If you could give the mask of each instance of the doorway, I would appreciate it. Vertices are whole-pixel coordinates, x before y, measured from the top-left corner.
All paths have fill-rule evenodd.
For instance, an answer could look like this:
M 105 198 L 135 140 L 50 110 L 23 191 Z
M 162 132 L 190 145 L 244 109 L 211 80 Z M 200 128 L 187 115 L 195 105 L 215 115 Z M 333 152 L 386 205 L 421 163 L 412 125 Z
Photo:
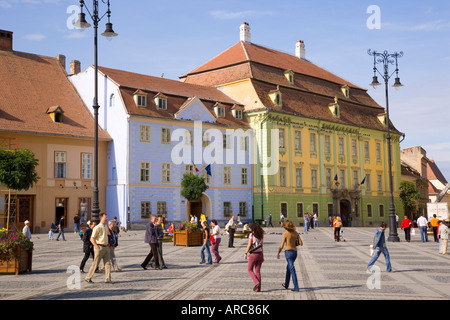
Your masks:
M 34 195 L 11 195 L 11 198 L 9 214 L 9 227 L 14 226 L 18 230 L 22 230 L 25 225 L 25 221 L 29 220 L 30 224 L 30 229 L 33 233 L 34 227 Z M 8 194 L 5 197 L 5 211 L 7 212 L 8 200 Z M 5 227 L 7 220 L 7 213 L 5 215 Z
M 56 198 L 55 201 L 55 207 L 56 205 L 55 212 L 55 224 L 58 225 L 60 220 L 63 215 L 64 217 L 64 228 L 68 227 L 67 226 L 67 205 L 68 199 L 66 198 Z
M 200 221 L 200 217 L 202 212 L 202 202 L 199 200 L 195 201 L 191 201 L 190 204 L 190 214 L 194 216 L 195 217 L 197 217 L 197 221 Z M 189 220 L 190 222 L 190 218 L 189 216 Z
M 348 227 L 349 225 L 351 209 L 351 205 L 350 201 L 346 200 L 341 200 L 340 203 L 340 213 L 342 221 L 342 223 L 344 227 Z

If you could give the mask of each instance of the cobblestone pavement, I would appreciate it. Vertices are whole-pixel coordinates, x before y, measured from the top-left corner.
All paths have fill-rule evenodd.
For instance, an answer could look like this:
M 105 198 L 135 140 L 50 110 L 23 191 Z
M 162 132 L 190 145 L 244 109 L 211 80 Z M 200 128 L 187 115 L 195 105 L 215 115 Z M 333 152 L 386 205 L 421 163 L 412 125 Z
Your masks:
M 422 300 L 426 299 L 441 300 L 450 298 L 450 256 L 438 255 L 438 244 L 432 241 L 423 244 L 418 236 L 414 236 L 411 243 L 404 242 L 399 229 L 400 243 L 388 243 L 394 273 L 387 273 L 383 255 L 375 265 L 380 272 L 371 272 L 366 269 L 369 259 L 369 247 L 374 235 L 375 228 L 345 228 L 345 241 L 334 243 L 332 228 L 318 228 L 302 234 L 304 246 L 299 249 L 299 257 L 295 264 L 299 280 L 300 292 L 292 292 L 281 287 L 285 275 L 286 261 L 283 256 L 279 261 L 276 256 L 284 229 L 279 228 L 266 228 L 264 247 L 265 260 L 262 267 L 262 293 L 252 292 L 253 284 L 247 272 L 247 261 L 243 258 L 248 239 L 235 239 L 235 248 L 227 248 L 228 235 L 223 235 L 220 251 L 223 258 L 221 262 L 212 266 L 199 264 L 200 258 L 199 247 L 179 247 L 167 242 L 163 245 L 164 256 L 168 269 L 160 270 L 143 270 L 140 266 L 150 248 L 143 242 L 144 231 L 121 232 L 116 253 L 121 272 L 112 272 L 113 285 L 104 283 L 104 274 L 96 273 L 92 279 L 94 283 L 85 283 L 83 273 L 77 287 L 78 274 L 70 271 L 78 266 L 82 258 L 82 243 L 76 234 L 66 233 L 66 241 L 50 241 L 45 234 L 33 234 L 35 249 L 33 253 L 33 271 L 19 276 L 9 275 L 0 276 L 0 300 L 213 300 L 273 300 L 364 300 L 371 299 L 394 300 Z M 92 263 L 91 258 L 86 265 L 86 272 Z

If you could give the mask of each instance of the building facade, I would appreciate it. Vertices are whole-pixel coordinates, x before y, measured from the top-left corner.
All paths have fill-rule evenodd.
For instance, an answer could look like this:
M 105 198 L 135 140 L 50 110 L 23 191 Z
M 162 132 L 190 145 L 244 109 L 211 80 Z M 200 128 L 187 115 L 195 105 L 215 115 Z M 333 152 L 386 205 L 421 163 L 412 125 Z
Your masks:
M 251 43 L 249 24 L 243 23 L 240 30 L 241 36 L 240 41 L 202 65 L 180 77 L 182 82 L 216 87 L 244 105 L 246 115 L 251 126 L 255 130 L 257 162 L 254 167 L 254 219 L 265 220 L 270 212 L 276 218 L 281 213 L 301 226 L 305 213 L 317 214 L 321 225 L 326 225 L 330 216 L 341 215 L 345 225 L 370 226 L 389 219 L 389 188 L 385 110 L 374 101 L 365 90 L 307 61 L 304 41 L 297 41 L 294 55 L 289 54 Z M 397 214 L 403 214 L 398 191 L 401 177 L 399 140 L 402 135 L 391 123 L 394 193 Z
M 32 232 L 48 232 L 52 223 L 58 223 L 60 217 L 64 215 L 66 227 L 73 228 L 75 215 L 79 214 L 85 222 L 90 219 L 93 189 L 94 119 L 67 78 L 65 56 L 59 55 L 55 58 L 13 51 L 13 32 L 0 31 L 0 81 L 1 85 L 0 114 L 0 144 L 2 148 L 10 150 L 19 149 L 28 149 L 32 151 L 39 162 L 37 169 L 39 180 L 31 189 L 25 191 L 7 190 L 2 186 L 0 192 L 0 226 L 6 226 L 9 215 L 9 225 L 21 230 L 26 220 L 30 221 Z M 103 130 L 99 128 L 99 192 L 100 208 L 102 212 L 106 207 L 106 154 L 109 135 Z M 11 191 L 11 201 L 8 200 Z
M 170 222 L 188 221 L 191 213 L 197 216 L 203 211 L 209 220 L 215 219 L 222 223 L 228 221 L 231 215 L 239 215 L 241 220 L 252 220 L 252 208 L 253 198 L 252 187 L 253 175 L 251 162 L 253 133 L 243 115 L 243 106 L 215 88 L 187 84 L 177 81 L 101 67 L 99 73 L 100 109 L 100 124 L 113 138 L 108 147 L 108 159 L 107 214 L 118 217 L 126 227 L 137 228 L 145 225 L 149 220 L 151 214 L 165 215 Z M 204 176 L 209 187 L 200 199 L 190 202 L 181 196 L 181 182 L 185 172 Z M 95 70 L 92 66 L 85 71 L 70 77 L 82 98 L 87 103 L 93 99 L 91 88 Z

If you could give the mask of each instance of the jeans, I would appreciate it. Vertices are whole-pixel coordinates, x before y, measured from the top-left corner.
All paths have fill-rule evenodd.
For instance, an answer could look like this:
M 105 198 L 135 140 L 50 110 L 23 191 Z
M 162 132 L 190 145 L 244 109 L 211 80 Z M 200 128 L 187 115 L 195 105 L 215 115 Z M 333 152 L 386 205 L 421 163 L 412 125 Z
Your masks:
M 62 235 L 63 240 L 65 241 L 64 230 L 63 228 L 60 228 L 58 235 L 56 240 L 59 240 L 59 237 Z
M 211 252 L 215 255 L 215 261 L 213 262 L 220 263 L 218 262 L 222 259 L 219 253 L 219 247 L 221 240 L 221 238 L 217 238 L 216 240 L 215 238 L 215 242 L 212 246 Z
M 426 242 L 424 240 L 424 236 L 425 234 L 425 239 L 428 243 L 427 227 L 425 226 L 421 226 L 420 228 L 421 234 L 421 238 L 422 242 Z
M 285 287 L 288 288 L 291 277 L 292 277 L 292 281 L 294 285 L 294 290 L 299 290 L 297 277 L 294 263 L 297 257 L 297 251 L 295 250 L 285 250 L 285 255 L 287 262 L 286 272 L 285 283 Z
M 201 256 L 201 263 L 205 263 L 205 253 L 204 255 L 205 248 L 207 253 L 208 259 L 208 264 L 212 264 L 212 258 L 209 246 L 211 244 L 209 240 L 207 240 L 206 242 L 206 246 L 205 243 L 201 248 L 201 252 L 200 250 Z
M 371 268 L 375 262 L 376 262 L 382 252 L 384 254 L 386 261 L 387 272 L 391 272 L 392 270 L 389 253 L 387 249 L 387 247 L 376 247 L 374 256 L 371 260 L 368 265 L 368 268 Z
M 79 232 L 80 230 L 80 223 L 75 223 L 74 226 L 74 232 Z

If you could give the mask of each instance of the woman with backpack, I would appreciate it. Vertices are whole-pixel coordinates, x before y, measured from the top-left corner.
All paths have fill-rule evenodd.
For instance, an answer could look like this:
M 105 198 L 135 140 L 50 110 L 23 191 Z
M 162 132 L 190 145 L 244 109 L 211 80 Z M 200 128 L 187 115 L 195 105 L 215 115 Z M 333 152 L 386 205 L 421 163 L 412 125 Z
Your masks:
M 263 250 L 263 243 L 264 231 L 259 224 L 253 223 L 250 228 L 251 228 L 251 232 L 249 236 L 249 240 L 244 257 L 246 260 L 248 257 L 248 272 L 253 281 L 255 285 L 253 291 L 257 292 L 261 292 L 261 272 L 260 272 L 263 261 L 264 263 Z M 247 255 L 250 254 L 250 257 Z

